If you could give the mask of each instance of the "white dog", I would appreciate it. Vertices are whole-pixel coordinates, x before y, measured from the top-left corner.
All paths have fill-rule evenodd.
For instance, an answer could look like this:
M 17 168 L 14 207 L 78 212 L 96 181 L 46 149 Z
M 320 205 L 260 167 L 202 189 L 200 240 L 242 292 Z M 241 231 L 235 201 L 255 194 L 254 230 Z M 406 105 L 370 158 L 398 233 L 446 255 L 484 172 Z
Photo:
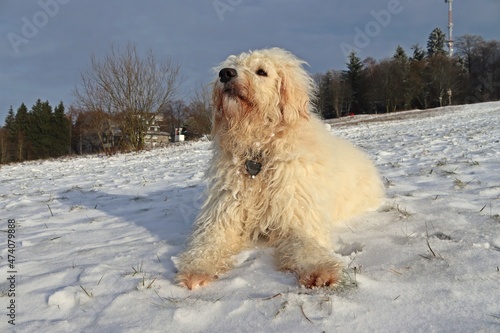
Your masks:
M 219 75 L 213 86 L 214 124 L 213 128 L 214 154 L 207 176 L 209 181 L 207 198 L 196 221 L 196 227 L 187 249 L 180 257 L 177 280 L 190 289 L 207 284 L 231 268 L 233 255 L 257 242 L 275 247 L 276 264 L 279 269 L 295 272 L 301 285 L 309 288 L 326 286 L 335 287 L 340 280 L 341 266 L 333 257 L 331 227 L 336 222 L 378 207 L 383 195 L 383 186 L 377 171 L 367 156 L 346 141 L 334 137 L 313 112 L 311 102 L 314 92 L 314 82 L 302 67 L 303 62 L 285 50 L 274 48 L 231 56 L 217 68 Z

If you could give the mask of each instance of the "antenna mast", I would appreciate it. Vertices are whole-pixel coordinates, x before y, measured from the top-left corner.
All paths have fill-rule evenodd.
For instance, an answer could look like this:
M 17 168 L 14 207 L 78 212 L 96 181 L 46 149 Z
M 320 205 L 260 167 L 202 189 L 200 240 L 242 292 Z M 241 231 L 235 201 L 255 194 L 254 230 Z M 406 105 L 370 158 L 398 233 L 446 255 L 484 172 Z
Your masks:
M 452 10 L 453 0 L 445 0 L 445 3 L 448 3 L 449 7 L 448 18 L 448 33 L 449 41 L 448 39 L 449 56 L 452 57 L 453 55 L 453 29 L 453 22 L 452 17 L 453 19 Z

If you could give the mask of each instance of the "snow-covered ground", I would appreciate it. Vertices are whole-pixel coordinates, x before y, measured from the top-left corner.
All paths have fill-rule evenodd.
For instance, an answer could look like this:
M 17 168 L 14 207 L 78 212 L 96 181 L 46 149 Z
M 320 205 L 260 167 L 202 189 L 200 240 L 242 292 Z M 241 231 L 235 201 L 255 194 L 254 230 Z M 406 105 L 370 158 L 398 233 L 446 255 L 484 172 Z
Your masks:
M 33 332 L 441 332 L 500 332 L 500 102 L 439 109 L 424 113 L 414 112 L 410 118 L 392 120 L 370 117 L 370 122 L 334 122 L 332 132 L 355 142 L 373 157 L 387 184 L 387 201 L 381 209 L 338 225 L 334 239 L 338 256 L 345 264 L 345 284 L 338 290 L 308 290 L 298 287 L 293 274 L 275 271 L 271 249 L 256 248 L 237 255 L 235 268 L 207 287 L 192 292 L 176 285 L 174 259 L 182 249 L 201 202 L 200 197 L 204 187 L 202 179 L 210 154 L 210 142 L 188 143 L 159 150 L 108 157 L 88 156 L 1 166 L 0 173 L 0 242 L 0 331 Z M 15 250 L 15 261 L 8 262 L 8 219 L 15 219 Z M 15 326 L 9 324 L 9 309 L 12 299 L 15 303 Z M 6 279 L 15 274 L 15 281 Z

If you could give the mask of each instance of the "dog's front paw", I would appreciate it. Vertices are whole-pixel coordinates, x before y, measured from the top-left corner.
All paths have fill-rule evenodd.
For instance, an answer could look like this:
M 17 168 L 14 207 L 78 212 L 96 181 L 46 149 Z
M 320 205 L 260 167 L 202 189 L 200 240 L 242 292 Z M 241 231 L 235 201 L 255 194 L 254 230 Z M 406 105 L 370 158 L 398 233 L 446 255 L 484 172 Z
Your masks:
M 299 275 L 299 284 L 307 288 L 327 287 L 334 288 L 338 286 L 340 279 L 339 271 L 337 267 L 331 268 L 319 267 L 300 274 Z
M 179 273 L 177 277 L 177 281 L 178 280 L 180 285 L 184 286 L 191 290 L 195 289 L 199 287 L 203 287 L 218 278 L 215 276 L 208 274 L 185 273 Z

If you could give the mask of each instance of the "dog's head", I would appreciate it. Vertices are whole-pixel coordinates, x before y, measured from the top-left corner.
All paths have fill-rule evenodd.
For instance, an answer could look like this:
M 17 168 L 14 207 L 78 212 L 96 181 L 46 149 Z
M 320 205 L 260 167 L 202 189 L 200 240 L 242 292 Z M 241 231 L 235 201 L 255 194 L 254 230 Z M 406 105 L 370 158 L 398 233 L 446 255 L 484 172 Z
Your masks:
M 290 128 L 298 125 L 300 121 L 309 119 L 310 113 L 310 100 L 314 91 L 314 84 L 312 79 L 302 67 L 305 62 L 300 60 L 289 52 L 278 48 L 253 51 L 230 57 L 215 69 L 218 75 L 213 84 L 214 134 L 222 127 L 229 130 L 242 124 L 246 128 L 264 127 L 271 128 Z

